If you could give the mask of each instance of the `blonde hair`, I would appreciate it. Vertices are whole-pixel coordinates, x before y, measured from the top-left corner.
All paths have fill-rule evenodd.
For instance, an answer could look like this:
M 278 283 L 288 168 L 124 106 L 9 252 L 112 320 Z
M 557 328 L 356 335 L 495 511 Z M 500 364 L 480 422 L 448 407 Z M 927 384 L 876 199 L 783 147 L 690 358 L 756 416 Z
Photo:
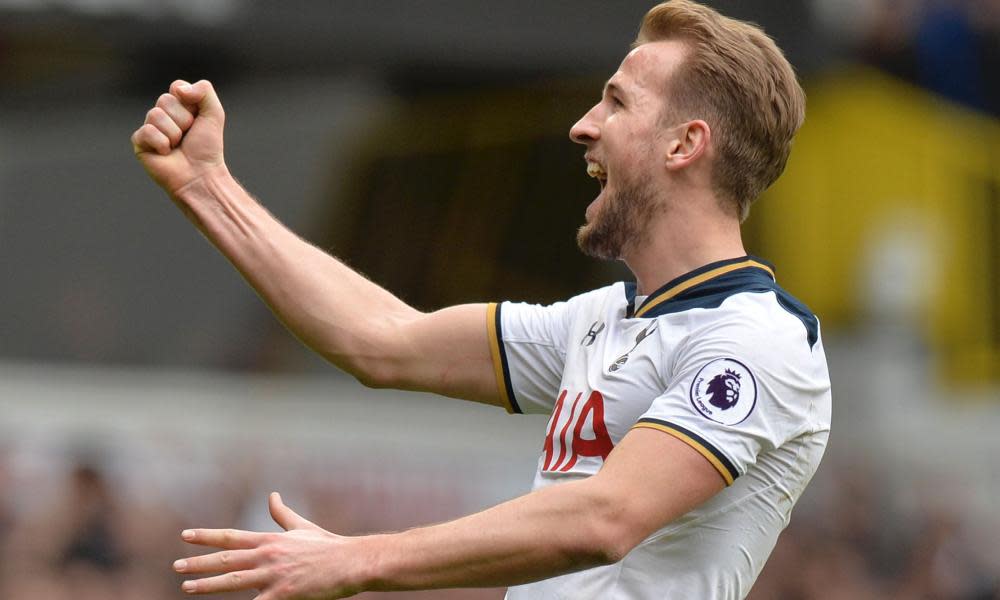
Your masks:
M 780 176 L 789 156 L 792 139 L 804 120 L 805 96 L 792 67 L 772 39 L 756 25 L 726 17 L 709 8 L 688 0 L 673 0 L 657 5 L 646 14 L 633 47 L 655 41 L 678 40 L 685 44 L 687 51 L 684 61 L 671 78 L 670 102 L 672 117 L 687 120 L 698 118 L 705 120 L 712 130 L 718 154 L 712 173 L 713 187 L 722 200 L 735 202 L 740 222 L 745 219 L 754 200 Z

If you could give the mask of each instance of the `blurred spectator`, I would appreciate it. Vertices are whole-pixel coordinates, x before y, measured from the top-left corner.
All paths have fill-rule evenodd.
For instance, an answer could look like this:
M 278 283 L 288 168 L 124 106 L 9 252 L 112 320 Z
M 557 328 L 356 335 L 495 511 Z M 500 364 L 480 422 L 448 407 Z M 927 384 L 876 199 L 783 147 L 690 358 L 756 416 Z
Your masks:
M 953 101 L 984 111 L 988 110 L 985 81 L 988 75 L 982 60 L 977 32 L 972 22 L 977 16 L 973 3 L 954 0 L 934 0 L 927 3 L 914 36 L 914 43 L 919 71 L 919 81 L 925 88 Z
M 748 600 L 946 600 L 988 600 L 1000 598 L 1000 588 L 994 568 L 985 557 L 997 554 L 997 544 L 990 534 L 998 523 L 981 523 L 963 511 L 962 486 L 951 486 L 949 495 L 954 501 L 947 507 L 933 508 L 926 503 L 918 504 L 914 515 L 897 499 L 907 495 L 890 496 L 889 480 L 877 473 L 856 467 L 838 469 L 827 464 L 818 476 L 830 478 L 820 488 L 828 493 L 816 500 L 815 510 L 793 514 L 793 521 L 779 539 L 777 547 Z M 981 540 L 969 534 L 975 528 L 982 532 Z
M 58 568 L 63 569 L 78 567 L 91 568 L 108 573 L 120 571 L 126 562 L 114 528 L 120 517 L 103 475 L 94 467 L 88 464 L 77 464 L 71 474 L 72 487 L 68 501 L 70 513 L 68 517 L 68 539 L 58 560 Z
M 254 501 L 263 506 L 263 491 L 286 478 L 300 485 L 303 512 L 319 523 L 346 534 L 395 528 L 451 517 L 464 511 L 462 473 L 413 471 L 405 465 L 367 465 L 345 456 L 332 463 L 309 457 L 307 448 L 287 451 L 279 462 L 270 464 L 259 459 L 266 454 L 226 447 L 211 456 L 198 456 L 199 464 L 211 463 L 216 473 L 228 472 L 227 481 L 209 485 L 195 494 L 171 495 L 169 483 L 136 495 L 128 487 L 142 481 L 142 473 L 122 473 L 111 481 L 105 469 L 90 461 L 72 462 L 61 483 L 65 492 L 52 505 L 20 506 L 12 501 L 18 478 L 15 462 L 0 452 L 0 594 L 1 598 L 162 600 L 183 597 L 169 562 L 191 551 L 178 540 L 178 530 L 194 524 L 183 503 L 201 506 L 200 510 L 220 511 L 224 522 L 240 528 L 257 519 Z M 825 465 L 811 494 L 805 497 L 754 588 L 749 600 L 1000 600 L 1000 584 L 997 577 L 997 521 L 966 513 L 961 483 L 926 480 L 926 489 L 897 490 L 884 472 L 860 459 Z M 389 597 L 411 599 L 500 600 L 502 590 L 452 590 L 441 592 L 397 593 Z M 947 489 L 947 502 L 932 500 L 943 496 L 928 490 Z M 37 482 L 38 487 L 59 489 L 59 482 Z
M 996 74 L 1000 71 L 1000 16 L 1000 2 L 993 0 L 818 0 L 813 1 L 813 17 L 830 38 L 860 59 L 904 80 L 912 82 L 954 102 L 994 115 L 1000 115 L 1000 88 Z

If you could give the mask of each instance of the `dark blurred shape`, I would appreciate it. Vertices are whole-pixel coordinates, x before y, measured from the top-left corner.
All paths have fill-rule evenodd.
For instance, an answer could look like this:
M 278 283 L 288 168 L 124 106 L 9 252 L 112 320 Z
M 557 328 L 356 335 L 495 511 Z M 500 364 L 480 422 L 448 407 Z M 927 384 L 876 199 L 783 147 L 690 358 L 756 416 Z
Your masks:
M 962 507 L 969 495 L 959 486 L 947 486 L 950 505 L 934 507 L 924 502 L 915 507 L 908 505 L 909 494 L 896 490 L 895 496 L 885 474 L 845 464 L 840 467 L 826 465 L 821 484 L 830 494 L 803 499 L 806 504 L 816 500 L 816 505 L 798 509 L 747 600 L 947 600 L 993 600 L 1000 597 L 1000 579 L 992 570 L 996 562 L 995 522 L 977 524 L 976 518 L 963 513 Z
M 72 470 L 69 504 L 72 508 L 69 536 L 59 561 L 60 569 L 80 563 L 106 571 L 117 571 L 125 565 L 125 561 L 115 527 L 120 518 L 108 484 L 101 472 L 89 463 L 79 463 Z
M 986 98 L 985 79 L 989 76 L 982 62 L 978 39 L 968 11 L 952 1 L 939 0 L 931 3 L 918 27 L 915 37 L 915 46 L 920 72 L 920 81 L 927 89 L 953 101 L 984 111 L 989 109 Z
M 545 86 L 416 96 L 370 137 L 348 179 L 356 186 L 331 194 L 339 198 L 328 241 L 352 266 L 420 308 L 437 308 L 455 303 L 505 298 L 552 302 L 617 277 L 628 277 L 623 268 L 595 261 L 580 253 L 575 244 L 575 229 L 582 224 L 585 208 L 598 193 L 598 184 L 586 176 L 582 149 L 568 141 L 568 126 L 586 111 L 597 96 L 602 82 L 595 80 L 548 82 Z
M 174 79 L 193 81 L 208 79 L 219 89 L 223 89 L 239 69 L 240 60 L 235 50 L 219 43 L 216 38 L 209 36 L 198 40 L 183 40 L 176 42 L 164 42 L 127 49 L 132 58 L 129 71 L 121 87 L 122 91 L 131 95 L 155 98 L 166 89 Z
M 1000 11 L 993 0 L 864 0 L 852 4 L 864 6 L 865 20 L 854 25 L 861 30 L 858 57 L 893 75 L 918 85 L 953 102 L 996 116 L 1000 114 L 1000 89 L 997 74 L 1000 70 L 1000 20 L 997 16 Z

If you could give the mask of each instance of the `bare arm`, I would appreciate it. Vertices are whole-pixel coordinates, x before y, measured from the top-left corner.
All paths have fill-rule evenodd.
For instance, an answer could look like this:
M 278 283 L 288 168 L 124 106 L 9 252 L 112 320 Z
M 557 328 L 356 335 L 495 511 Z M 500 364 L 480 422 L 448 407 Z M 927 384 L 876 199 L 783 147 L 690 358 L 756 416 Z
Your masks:
M 502 406 L 494 374 L 487 335 L 487 309 L 485 305 L 461 305 L 425 315 L 288 230 L 240 186 L 227 169 L 223 153 L 224 110 L 210 83 L 203 80 L 191 86 L 178 80 L 160 98 L 132 139 L 135 154 L 153 179 L 164 188 L 181 210 L 234 265 L 282 321 L 304 343 L 369 386 L 422 390 Z
M 366 590 L 396 590 L 515 585 L 617 561 L 650 534 L 710 498 L 725 486 L 717 471 L 694 449 L 673 437 L 651 429 L 633 429 L 617 446 L 598 475 L 570 483 L 554 485 L 455 521 L 394 534 L 359 537 L 340 537 L 319 528 L 287 508 L 275 493 L 271 498 L 271 513 L 286 533 L 259 533 L 228 530 L 196 530 L 185 532 L 184 539 L 193 543 L 224 548 L 222 552 L 187 559 L 174 565 L 178 572 L 195 575 L 221 572 L 225 574 L 184 583 L 184 591 L 201 594 L 246 589 L 260 589 L 259 600 L 296 600 L 308 598 L 341 598 Z

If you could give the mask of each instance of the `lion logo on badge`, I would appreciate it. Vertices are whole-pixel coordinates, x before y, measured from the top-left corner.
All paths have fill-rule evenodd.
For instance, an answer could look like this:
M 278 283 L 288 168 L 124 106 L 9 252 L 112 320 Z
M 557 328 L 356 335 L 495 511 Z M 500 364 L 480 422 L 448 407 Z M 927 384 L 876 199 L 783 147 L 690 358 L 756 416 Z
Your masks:
M 706 390 L 711 396 L 709 403 L 723 410 L 728 410 L 738 403 L 740 395 L 740 375 L 732 370 L 726 369 L 723 374 L 715 376 L 709 383 Z
M 691 404 L 701 415 L 715 422 L 727 425 L 736 425 L 747 419 L 755 408 L 757 397 L 757 385 L 755 377 L 748 366 L 739 360 L 727 357 L 711 360 L 699 370 L 691 384 L 690 395 Z

